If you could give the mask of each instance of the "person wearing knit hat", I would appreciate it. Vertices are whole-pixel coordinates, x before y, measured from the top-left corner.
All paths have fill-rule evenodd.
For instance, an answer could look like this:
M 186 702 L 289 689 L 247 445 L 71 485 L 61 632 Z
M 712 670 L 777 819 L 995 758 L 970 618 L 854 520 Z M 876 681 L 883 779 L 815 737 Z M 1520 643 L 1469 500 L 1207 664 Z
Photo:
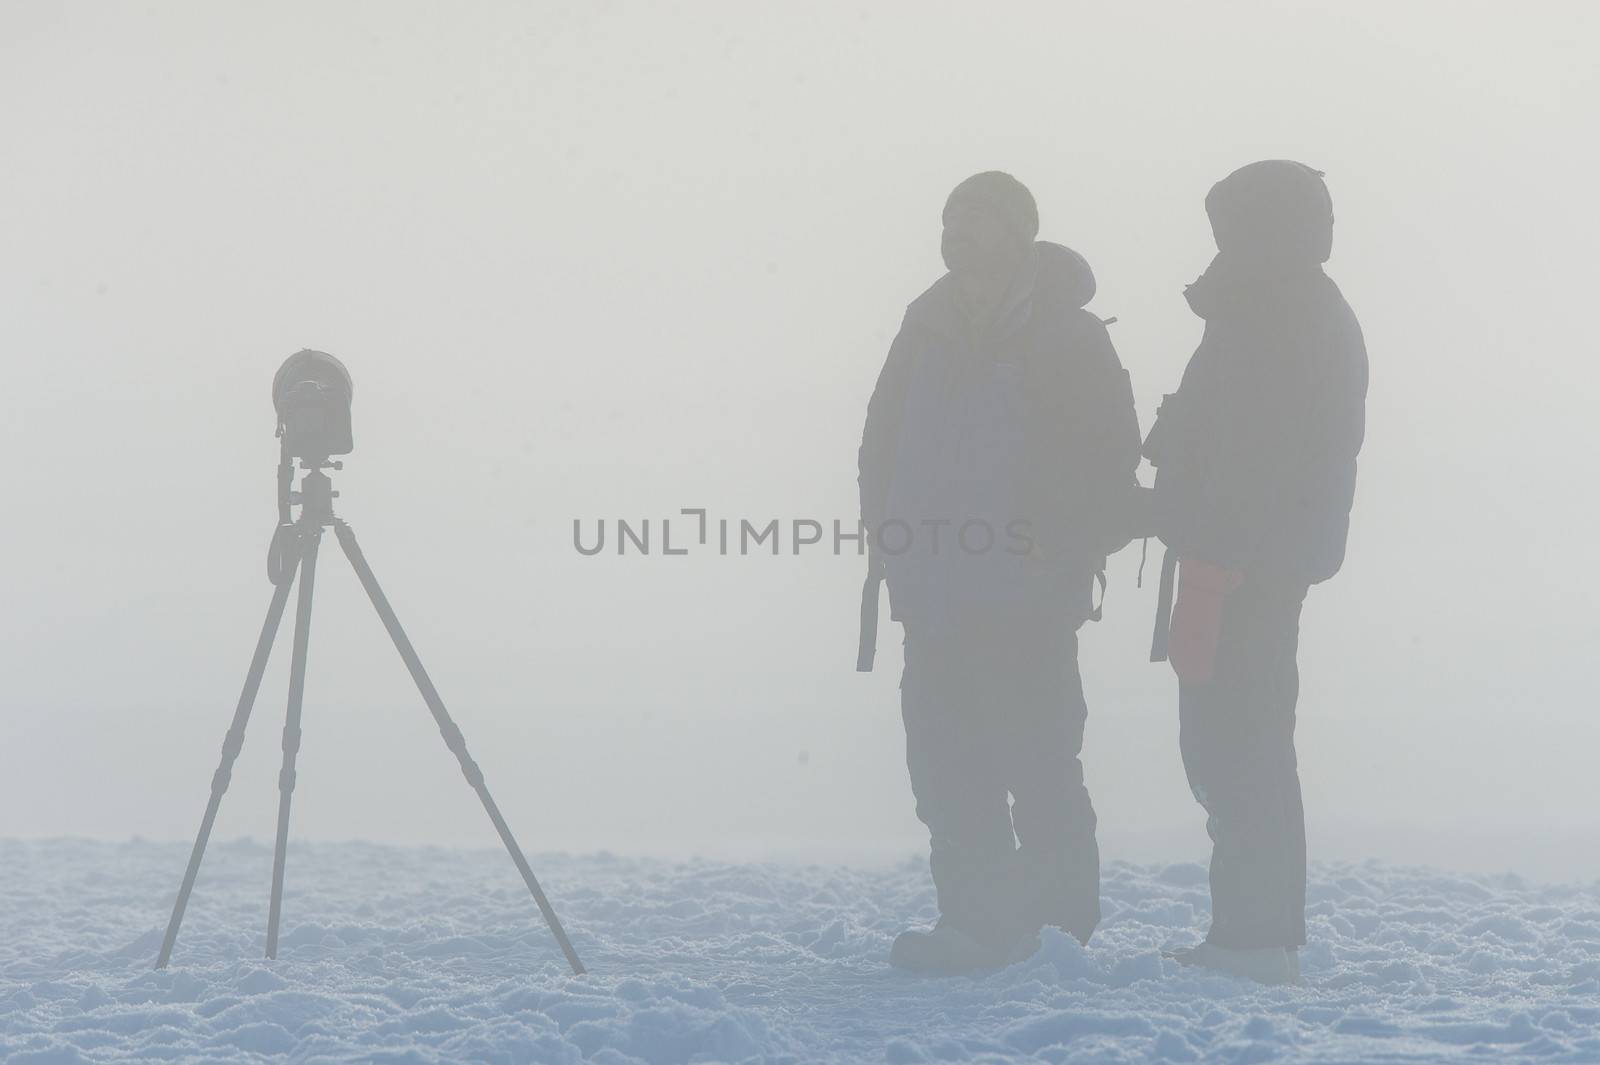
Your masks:
M 970 317 L 981 326 L 999 314 L 1010 290 L 1031 284 L 1030 262 L 1039 226 L 1037 207 L 1030 190 L 1013 176 L 999 171 L 985 171 L 963 180 L 949 195 L 943 211 L 942 257 L 956 284 L 956 294 Z
M 1158 535 L 1167 544 L 1152 659 L 1167 659 L 1178 676 L 1180 749 L 1191 790 L 1205 810 L 1211 842 L 1211 927 L 1200 945 L 1173 953 L 1176 960 L 1270 983 L 1298 980 L 1298 948 L 1306 943 L 1306 837 L 1294 737 L 1299 682 L 1296 662 L 1302 606 L 1309 587 L 1333 576 L 1343 564 L 1363 430 L 1368 358 L 1358 320 L 1322 265 L 1332 253 L 1333 206 L 1321 173 L 1296 161 L 1266 160 L 1240 168 L 1216 184 L 1204 200 L 1218 253 L 1184 295 L 1206 326 L 1177 392 L 1164 399 L 1143 451 L 1157 469 L 1153 506 Z
M 930 838 L 930 865 L 941 915 L 934 929 L 905 931 L 892 944 L 890 964 L 918 973 L 958 973 L 995 966 L 1032 951 L 1044 925 L 1057 926 L 1086 942 L 1100 919 L 1096 823 L 1080 760 L 1087 711 L 1077 664 L 1077 628 L 1097 612 L 1091 590 L 1108 554 L 1129 541 L 1118 510 L 1133 489 L 1140 440 L 1130 386 L 1102 320 L 1084 308 L 1096 287 L 1085 259 L 1062 245 L 1037 240 L 1039 217 L 1032 193 L 1011 175 L 989 170 L 960 182 L 944 204 L 941 254 L 949 271 L 909 306 L 870 400 L 859 457 L 862 520 L 870 544 L 857 669 L 872 668 L 880 581 L 888 584 L 892 614 L 905 628 L 901 705 L 912 794 Z

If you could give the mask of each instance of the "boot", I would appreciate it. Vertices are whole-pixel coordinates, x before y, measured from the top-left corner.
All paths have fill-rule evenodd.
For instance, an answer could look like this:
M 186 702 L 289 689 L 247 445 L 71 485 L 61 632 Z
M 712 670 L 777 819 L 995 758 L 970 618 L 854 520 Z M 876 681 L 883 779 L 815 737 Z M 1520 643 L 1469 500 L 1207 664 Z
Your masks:
M 942 920 L 930 931 L 911 930 L 901 933 L 892 945 L 888 960 L 892 967 L 922 975 L 951 976 L 996 969 L 1024 960 L 1039 949 L 1038 934 L 1026 935 L 1013 942 L 1002 943 L 980 939 Z
M 1169 956 L 1185 967 L 1197 967 L 1271 986 L 1290 984 L 1296 982 L 1297 955 L 1291 963 L 1291 953 L 1283 948 L 1236 949 L 1219 947 L 1208 942 L 1203 942 L 1194 947 L 1171 952 Z
M 935 885 L 940 918 L 932 930 L 909 930 L 897 937 L 888 956 L 891 967 L 927 975 L 952 975 L 996 969 L 1011 963 L 1013 950 L 1029 931 L 1033 932 L 1033 949 L 1037 949 L 1037 923 L 1030 929 L 1017 892 L 1021 872 L 1012 840 L 964 845 L 948 835 L 935 835 L 931 845 L 930 868 Z

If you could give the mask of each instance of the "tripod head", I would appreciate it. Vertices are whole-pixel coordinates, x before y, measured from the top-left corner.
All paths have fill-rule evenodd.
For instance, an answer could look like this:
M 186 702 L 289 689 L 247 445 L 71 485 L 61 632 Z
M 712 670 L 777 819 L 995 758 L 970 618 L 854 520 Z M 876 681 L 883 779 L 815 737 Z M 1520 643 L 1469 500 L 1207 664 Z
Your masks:
M 339 520 L 333 512 L 332 500 L 339 496 L 325 470 L 342 470 L 344 462 L 321 455 L 300 458 L 299 465 L 303 474 L 299 489 L 291 489 L 295 473 L 295 461 L 286 442 L 283 448 L 277 472 L 277 502 L 279 519 L 269 546 L 267 566 L 269 581 L 275 585 L 283 584 L 292 577 L 302 538 L 310 531 L 320 535 L 321 529 L 332 526 Z M 295 506 L 302 508 L 298 520 L 292 517 L 290 509 Z
M 301 506 L 300 524 L 329 527 L 337 520 L 332 509 L 332 499 L 339 497 L 339 491 L 333 490 L 331 479 L 322 471 L 326 469 L 343 470 L 343 461 L 324 458 L 302 459 L 300 465 L 303 472 L 300 489 L 288 491 L 288 504 Z

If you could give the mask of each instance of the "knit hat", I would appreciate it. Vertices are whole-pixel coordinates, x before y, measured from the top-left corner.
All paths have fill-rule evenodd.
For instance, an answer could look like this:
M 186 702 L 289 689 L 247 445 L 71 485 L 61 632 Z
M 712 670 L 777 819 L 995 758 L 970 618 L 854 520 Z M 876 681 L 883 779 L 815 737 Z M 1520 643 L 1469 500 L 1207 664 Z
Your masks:
M 999 214 L 1018 235 L 1030 242 L 1036 238 L 1039 228 L 1039 218 L 1035 200 L 1026 186 L 1009 174 L 1001 171 L 989 171 L 976 174 L 957 185 L 947 200 L 945 211 L 947 217 L 951 206 L 959 200 L 981 204 Z

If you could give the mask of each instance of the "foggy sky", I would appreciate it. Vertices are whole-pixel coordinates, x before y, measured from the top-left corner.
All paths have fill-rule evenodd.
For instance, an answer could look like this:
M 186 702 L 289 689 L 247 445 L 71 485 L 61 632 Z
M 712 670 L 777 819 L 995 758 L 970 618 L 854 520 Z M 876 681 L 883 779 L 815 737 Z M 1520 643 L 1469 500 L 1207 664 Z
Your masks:
M 890 5 L 413 4 L 66 6 L 27 2 L 0 8 L 0 301 L 9 505 L 0 532 L 0 835 L 191 838 L 268 596 L 263 557 L 274 518 L 271 372 L 307 345 L 338 354 L 355 376 L 355 439 L 338 500 L 525 848 L 896 860 L 923 847 L 906 780 L 898 704 L 899 626 L 885 626 L 876 674 L 853 673 L 858 561 L 823 551 L 747 558 L 578 556 L 571 520 L 663 518 L 691 506 L 731 519 L 855 518 L 855 455 L 866 399 L 906 304 L 939 275 L 939 211 L 951 186 L 977 169 L 1008 169 L 1036 193 L 1042 234 L 1088 257 L 1146 428 L 1201 334 L 1180 293 L 1213 253 L 1202 201 L 1212 182 L 1254 158 L 1293 157 L 1326 171 L 1337 215 L 1331 273 L 1361 318 L 1372 362 L 1369 422 L 1345 572 L 1307 599 L 1298 743 L 1314 858 L 1348 855 L 1600 878 L 1595 647 L 1595 324 L 1597 16 L 1589 3 L 1524 4 Z M 323 552 L 292 836 L 496 845 L 342 557 Z M 1084 759 L 1108 858 L 1191 858 L 1206 842 L 1178 760 L 1175 679 L 1146 661 L 1155 587 L 1135 589 L 1138 544 L 1113 559 L 1106 622 L 1084 630 L 1082 657 L 1090 714 Z M 271 835 L 288 648 L 283 633 L 217 828 L 219 838 Z

